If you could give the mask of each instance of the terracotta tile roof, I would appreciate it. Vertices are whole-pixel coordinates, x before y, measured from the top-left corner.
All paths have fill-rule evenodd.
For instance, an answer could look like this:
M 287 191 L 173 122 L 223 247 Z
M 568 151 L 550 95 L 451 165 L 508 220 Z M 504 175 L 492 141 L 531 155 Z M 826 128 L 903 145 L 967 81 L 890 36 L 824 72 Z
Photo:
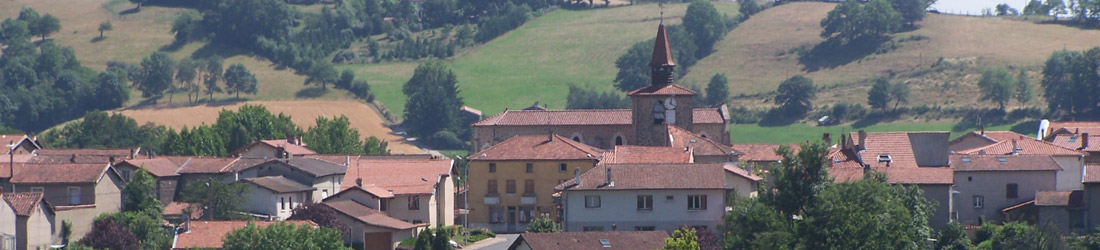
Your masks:
M 16 154 L 12 155 L 9 155 L 5 157 L 4 156 L 0 156 L 0 163 L 9 163 L 14 161 L 16 163 L 27 163 L 28 161 L 34 157 L 34 155 L 28 154 Z M 0 173 L 0 178 L 1 178 L 5 177 L 6 173 Z
M 210 158 L 204 157 L 193 157 L 187 159 L 182 163 L 178 173 L 183 174 L 206 174 L 227 173 L 239 171 L 259 164 L 264 162 L 264 159 L 233 158 L 218 158 L 214 157 Z M 173 161 L 178 162 L 178 160 Z
M 573 232 L 551 233 L 524 233 L 512 244 L 515 246 L 524 242 L 534 250 L 555 250 L 559 249 L 582 250 L 647 249 L 662 249 L 666 246 L 665 239 L 670 236 L 664 231 L 612 231 L 610 232 Z M 606 241 L 611 245 L 605 248 L 601 240 Z
M 85 164 L 97 164 L 101 163 L 106 164 L 113 158 L 116 162 L 131 158 L 131 149 L 125 149 L 40 149 L 35 152 L 36 156 L 27 161 L 28 163 L 45 164 L 62 164 L 66 163 Z M 138 154 L 141 148 L 134 148 L 134 154 Z
M 590 160 L 594 160 L 598 159 L 603 151 L 597 148 L 578 142 L 569 139 L 559 135 L 553 135 L 553 140 L 548 140 L 549 136 L 539 135 L 534 136 L 515 136 L 499 143 L 491 147 L 471 155 L 468 159 L 471 160 Z
M 127 165 L 132 167 L 146 169 L 152 175 L 156 177 L 163 177 L 178 176 L 177 171 L 181 168 L 178 164 L 167 158 L 163 157 L 156 157 L 158 158 L 146 159 L 135 159 L 125 160 L 117 165 L 123 166 Z
M 952 155 L 951 158 L 952 167 L 957 171 L 1058 171 L 1063 170 L 1051 156 L 1047 155 Z
M 983 147 L 960 151 L 955 152 L 958 154 L 981 154 L 1006 155 L 1013 154 L 1014 145 L 1018 148 L 1017 153 L 1021 155 L 1046 155 L 1067 156 L 1071 155 L 1076 156 L 1084 155 L 1082 152 L 1058 146 L 1051 143 L 1030 138 L 1002 141 Z
M 1058 130 L 1064 130 L 1064 132 L 1073 133 L 1090 133 L 1088 132 L 1100 133 L 1100 122 L 1089 122 L 1051 122 L 1048 127 L 1049 128 L 1048 135 L 1053 135 L 1058 133 Z
M 395 195 L 409 195 L 432 194 L 435 190 L 435 186 L 442 176 L 450 176 L 453 164 L 452 159 L 429 159 L 425 160 L 405 159 L 377 160 L 373 159 L 359 159 L 349 168 L 342 182 L 341 189 L 346 189 L 356 185 L 356 178 L 362 178 L 363 186 L 375 186 L 393 193 Z
M 725 170 L 723 162 L 713 164 L 614 164 L 600 165 L 580 175 L 581 184 L 577 185 L 572 179 L 558 185 L 555 189 L 566 190 L 627 190 L 650 189 L 726 189 Z M 607 185 L 607 170 L 611 168 L 613 185 Z
M 580 110 L 507 110 L 472 124 L 471 126 L 524 126 L 573 125 L 619 125 L 628 126 L 632 124 L 632 111 L 628 109 L 582 109 Z M 695 108 L 693 112 L 693 124 L 720 124 L 725 122 L 718 108 Z
M 650 63 L 649 64 L 650 67 L 670 66 L 675 66 L 675 64 L 671 52 L 665 26 L 662 22 L 658 28 Z
M 320 177 L 332 175 L 341 175 L 345 173 L 347 168 L 343 164 L 343 159 L 340 164 L 339 164 L 318 159 L 310 158 L 293 158 L 289 159 L 275 159 L 251 166 L 245 167 L 245 169 L 270 164 L 279 164 L 296 170 L 301 171 L 314 177 Z
M 211 248 L 217 249 L 221 248 L 224 244 L 222 240 L 228 233 L 236 229 L 242 228 L 249 224 L 253 224 L 259 227 L 266 227 L 270 225 L 284 222 L 268 221 L 191 221 L 187 231 L 177 235 L 176 243 L 173 249 Z M 316 227 L 315 223 L 308 221 L 284 221 L 287 223 L 291 223 L 299 225 L 308 225 Z
M 602 159 L 598 164 L 614 164 L 637 163 L 693 163 L 692 151 L 686 151 L 681 148 L 667 147 L 639 146 L 620 146 L 615 146 L 614 150 L 603 153 Z
M 278 147 L 283 147 L 288 154 L 295 155 L 311 155 L 317 153 L 301 145 L 292 144 L 285 139 L 279 139 L 275 140 L 264 140 L 258 141 L 269 146 L 277 148 Z
M 776 153 L 776 150 L 784 144 L 734 144 L 730 147 L 735 151 L 740 153 L 739 159 L 750 161 L 778 161 L 782 160 L 782 156 Z M 796 144 L 788 144 L 792 149 L 797 150 L 800 146 Z
M 1085 171 L 1083 179 L 1083 183 L 1100 183 L 1100 163 L 1085 163 Z
M 738 154 L 731 146 L 722 144 L 700 136 L 692 132 L 673 125 L 667 125 L 668 129 L 671 139 L 672 137 L 671 147 L 680 149 L 689 148 L 693 151 L 694 155 L 709 156 L 721 156 L 734 155 Z
M 1018 133 L 1011 131 L 986 131 L 984 135 L 985 137 L 990 138 L 998 142 L 1002 141 L 1006 141 L 1014 139 L 1029 138 L 1035 138 L 1030 136 Z M 980 132 L 976 132 L 980 135 Z
M 29 184 L 36 183 L 94 183 L 98 181 L 102 175 L 112 169 L 105 163 L 103 164 L 29 164 L 15 165 L 14 177 L 10 179 L 12 183 L 25 183 Z
M 338 201 L 326 201 L 321 203 L 332 208 L 338 212 L 368 225 L 400 230 L 416 228 L 416 225 L 390 217 L 383 212 L 379 211 L 358 203 L 352 200 L 342 200 Z
M 1029 206 L 1029 205 L 1033 205 L 1035 204 L 1035 200 L 1030 200 L 1011 206 L 1007 207 L 1001 210 L 1003 212 L 1008 212 L 1017 209 Z M 974 228 L 969 228 L 966 230 L 975 230 L 981 227 L 976 227 Z
M 10 207 L 15 211 L 16 215 L 25 217 L 30 216 L 36 209 L 40 202 L 46 202 L 43 198 L 43 193 L 18 192 L 16 193 L 6 193 L 0 194 Z M 51 207 L 47 205 L 46 207 Z
M 649 85 L 632 91 L 627 94 L 628 96 L 641 95 L 685 95 L 692 96 L 697 94 L 696 92 L 678 85 L 674 84 L 664 84 L 660 85 Z
M 368 194 L 378 198 L 393 198 L 394 196 L 390 191 L 383 188 L 371 185 L 372 186 L 365 186 L 361 187 L 352 185 L 354 186 L 342 189 L 341 191 L 329 196 L 326 200 L 334 197 L 340 196 L 345 193 L 360 192 Z
M 1084 137 L 1078 133 L 1077 135 L 1071 134 L 1061 134 L 1055 135 L 1051 143 L 1058 146 L 1070 149 L 1080 150 L 1090 152 L 1096 152 L 1100 151 L 1100 134 L 1092 134 L 1090 133 L 1088 137 L 1088 143 L 1087 147 L 1082 147 L 1084 142 Z
M 266 177 L 246 178 L 241 181 L 243 181 L 270 190 L 276 193 L 280 193 L 303 192 L 315 190 L 316 188 L 304 185 L 282 176 L 264 176 Z
M 871 170 L 885 173 L 888 182 L 907 184 L 953 184 L 953 170 L 947 165 L 948 161 L 946 152 L 947 144 L 947 132 L 888 132 L 884 133 L 869 133 L 866 139 L 866 145 L 858 145 L 856 150 L 850 149 L 836 150 L 828 155 L 832 165 L 828 171 L 836 183 L 862 179 L 865 171 L 863 164 L 867 164 Z M 914 145 L 918 147 L 933 148 L 942 148 L 943 165 L 939 166 L 919 166 Z M 890 155 L 891 160 L 889 164 L 877 161 L 878 155 Z M 935 141 L 925 142 L 913 142 L 925 138 L 943 138 L 942 142 Z M 941 157 L 931 153 L 925 158 Z M 858 133 L 851 133 L 852 138 L 858 138 Z M 863 150 L 857 150 L 861 146 L 866 148 Z M 852 140 L 858 143 L 858 139 Z
M 162 215 L 168 216 L 175 215 L 181 215 L 188 214 L 192 220 L 196 220 L 200 219 L 203 213 L 201 207 L 198 203 L 172 202 L 165 206 Z M 189 213 L 186 211 L 190 211 Z
M 1083 192 L 1079 190 L 1077 191 L 1040 191 L 1036 192 L 1035 205 L 1038 206 L 1067 206 L 1078 207 L 1083 205 Z

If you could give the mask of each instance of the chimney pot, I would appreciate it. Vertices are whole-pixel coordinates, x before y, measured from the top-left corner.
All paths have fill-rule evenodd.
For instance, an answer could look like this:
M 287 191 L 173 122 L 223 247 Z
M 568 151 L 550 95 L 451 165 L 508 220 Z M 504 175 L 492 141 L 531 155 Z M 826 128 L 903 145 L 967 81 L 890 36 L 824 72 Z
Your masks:
M 1090 134 L 1088 133 L 1085 133 L 1081 134 L 1081 144 L 1082 142 L 1081 148 L 1082 150 L 1088 148 L 1089 146 L 1090 141 L 1089 140 Z
M 985 128 L 983 124 L 980 128 L 980 133 L 981 135 L 985 135 Z
M 610 166 L 608 166 L 606 170 L 606 181 L 605 185 L 608 186 L 613 186 L 612 175 L 612 171 Z
M 864 130 L 859 130 L 858 133 L 859 139 L 858 137 L 859 143 L 859 148 L 865 150 L 866 148 L 866 139 L 868 135 L 866 131 Z
M 1017 155 L 1020 153 L 1018 152 L 1020 149 L 1018 145 L 1018 141 L 1015 139 L 1013 139 L 1012 142 L 1012 155 Z

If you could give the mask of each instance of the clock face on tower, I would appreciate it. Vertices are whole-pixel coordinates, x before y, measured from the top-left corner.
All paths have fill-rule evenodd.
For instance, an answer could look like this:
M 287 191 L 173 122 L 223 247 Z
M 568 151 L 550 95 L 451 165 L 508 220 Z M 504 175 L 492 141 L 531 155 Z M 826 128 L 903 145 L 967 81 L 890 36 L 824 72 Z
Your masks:
M 664 101 L 666 110 L 675 109 L 677 105 L 676 101 L 674 98 L 670 97 L 668 98 L 666 98 L 665 103 Z

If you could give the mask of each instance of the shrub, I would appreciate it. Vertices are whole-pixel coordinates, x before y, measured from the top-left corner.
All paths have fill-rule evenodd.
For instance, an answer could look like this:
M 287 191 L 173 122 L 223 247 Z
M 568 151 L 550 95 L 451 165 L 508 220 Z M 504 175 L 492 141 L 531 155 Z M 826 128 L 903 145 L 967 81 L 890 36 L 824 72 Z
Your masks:
M 435 133 L 429 139 L 429 143 L 435 147 L 444 148 L 455 149 L 460 148 L 464 148 L 465 142 L 459 139 L 458 135 L 453 132 L 447 130 L 443 130 Z

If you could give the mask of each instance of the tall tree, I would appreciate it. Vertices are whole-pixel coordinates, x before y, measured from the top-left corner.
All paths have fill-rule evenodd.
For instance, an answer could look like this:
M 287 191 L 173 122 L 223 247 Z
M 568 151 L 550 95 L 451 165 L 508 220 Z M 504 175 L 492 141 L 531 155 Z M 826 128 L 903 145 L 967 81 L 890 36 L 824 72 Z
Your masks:
M 710 54 L 714 47 L 714 44 L 721 40 L 729 30 L 722 16 L 709 1 L 701 0 L 696 0 L 689 5 L 683 18 L 683 26 L 694 38 L 694 42 L 698 49 L 695 53 L 696 57 L 700 58 Z
M 901 16 L 906 24 L 912 26 L 914 23 L 923 19 L 927 10 L 936 0 L 890 0 L 893 7 Z
M 351 232 L 349 227 L 340 221 L 340 214 L 333 208 L 321 203 L 306 203 L 294 208 L 291 216 L 286 220 L 309 220 L 322 227 L 332 228 L 340 230 L 345 235 Z
M 1021 103 L 1028 103 L 1034 96 L 1033 90 L 1030 83 L 1026 70 L 1022 69 L 1018 75 L 1017 75 L 1015 87 L 1016 93 L 1015 98 Z
M 188 93 L 188 101 L 192 103 L 192 94 L 195 94 L 199 90 L 199 85 L 195 81 L 198 74 L 198 64 L 190 59 L 184 59 L 178 62 L 175 78 L 181 85 L 180 90 Z
M 226 91 L 232 94 L 236 94 L 236 99 L 240 99 L 240 93 L 253 94 L 258 92 L 257 87 L 258 83 L 256 78 L 243 64 L 237 63 L 232 65 L 225 71 L 224 78 L 227 87 Z
M 101 23 L 100 23 L 98 27 L 99 34 L 99 38 L 102 39 L 104 31 L 109 31 L 113 30 L 113 26 L 111 22 L 109 21 L 105 21 Z
M 700 249 L 700 245 L 697 241 L 696 230 L 692 228 L 686 227 L 681 227 L 683 228 L 676 229 L 671 236 L 665 239 L 666 245 L 663 250 L 695 250 Z
M 159 216 L 163 210 L 160 202 L 156 196 L 156 181 L 146 169 L 142 168 L 135 172 L 134 171 L 132 180 L 126 184 L 122 191 L 122 212 L 138 212 L 155 216 Z
M 449 232 L 443 228 L 437 227 L 434 231 L 434 237 L 432 238 L 431 249 L 434 250 L 452 250 L 454 249 L 450 244 Z
M 362 143 L 359 139 L 359 132 L 355 129 L 350 127 L 350 122 L 346 116 L 341 116 L 331 119 L 321 116 L 316 119 L 316 125 L 308 129 L 303 139 L 308 148 L 320 154 L 362 154 L 363 150 Z
M 125 227 L 109 219 L 101 220 L 95 222 L 91 230 L 79 242 L 79 244 L 98 249 L 139 249 L 140 243 L 135 234 Z
M 729 100 L 729 92 L 728 81 L 724 73 L 718 73 L 713 76 L 707 86 L 706 91 L 706 100 L 709 105 L 717 105 L 725 103 Z
M 868 103 L 872 108 L 876 108 L 885 111 L 888 105 L 892 100 L 890 93 L 891 85 L 889 81 L 885 78 L 877 78 L 874 84 L 871 88 L 868 93 Z
M 135 211 L 133 212 L 109 213 L 101 214 L 95 217 L 94 221 L 109 220 L 121 225 L 133 233 L 135 237 L 139 240 L 140 246 L 142 250 L 158 250 L 170 248 L 172 243 L 172 234 L 167 231 L 161 224 L 163 218 L 159 212 L 154 213 L 140 212 Z
M 892 185 L 885 181 L 886 177 L 881 173 L 869 173 L 860 180 L 831 185 L 817 196 L 818 202 L 808 209 L 804 218 L 808 218 L 799 229 L 804 246 L 808 249 L 922 249 L 927 245 L 926 240 L 931 237 L 932 230 L 928 223 L 928 218 L 933 210 L 933 203 L 925 199 L 920 189 L 915 186 Z M 877 218 L 891 218 L 888 220 L 881 220 Z
M 162 97 L 165 91 L 172 87 L 175 62 L 167 53 L 157 51 L 145 58 L 141 63 L 141 71 L 137 80 L 138 89 L 142 91 L 142 96 L 153 100 L 154 102 Z
M 301 135 L 302 131 L 298 126 L 294 124 L 290 116 L 280 113 L 276 115 L 272 113 L 262 105 L 253 105 L 247 104 L 240 107 L 236 112 L 229 110 L 219 111 L 217 122 L 213 125 L 219 133 L 218 138 L 225 138 L 225 147 L 222 152 L 229 152 L 245 146 L 254 141 L 259 140 L 288 138 Z
M 458 113 L 463 105 L 463 101 L 458 95 L 459 91 L 457 87 L 458 80 L 454 73 L 439 62 L 428 62 L 417 67 L 411 78 L 403 87 L 403 92 L 408 98 L 406 102 L 405 117 L 403 125 L 407 127 L 413 135 L 424 137 L 433 135 L 437 132 L 447 130 L 454 132 L 464 130 Z
M 1058 17 L 1062 15 L 1068 14 L 1067 8 L 1065 2 L 1062 0 L 1047 0 L 1044 4 L 1044 10 L 1043 14 L 1053 16 L 1055 21 L 1058 21 Z
M 772 170 L 776 177 L 775 185 L 776 193 L 763 196 L 766 203 L 772 204 L 776 209 L 789 217 L 803 214 L 807 208 L 814 205 L 817 200 L 818 193 L 831 179 L 827 173 L 828 162 L 826 156 L 829 152 L 828 146 L 823 143 L 803 143 L 798 152 L 793 151 L 790 147 L 782 146 L 775 152 L 784 158 L 780 165 Z
M 816 97 L 816 88 L 813 83 L 812 79 L 806 77 L 801 75 L 796 75 L 781 83 L 778 87 L 777 91 L 777 95 L 774 100 L 775 104 L 780 105 L 780 109 L 784 110 L 787 114 L 802 116 L 812 108 L 812 102 Z
M 866 39 L 873 40 L 880 39 L 884 36 L 899 30 L 903 17 L 885 0 L 872 0 L 864 5 L 857 0 L 848 0 L 837 5 L 833 10 L 828 13 L 826 18 L 821 21 L 821 26 L 825 29 L 820 33 L 821 37 L 829 39 L 840 39 L 845 42 L 849 42 Z
M 206 88 L 206 92 L 211 100 L 214 93 L 222 93 L 223 91 L 218 84 L 222 74 L 223 74 L 222 59 L 214 57 L 216 58 L 210 58 L 206 60 L 206 64 L 204 66 L 204 75 L 203 82 Z
M 374 136 L 368 136 L 364 141 L 363 154 L 368 155 L 390 155 L 390 151 L 388 148 L 388 142 L 380 139 Z
M 228 220 L 239 219 L 244 216 L 239 213 L 247 199 L 244 195 L 248 187 L 244 185 L 234 184 L 226 184 L 216 179 L 210 178 L 205 178 L 192 181 L 185 185 L 180 195 L 180 201 L 187 202 L 196 203 L 208 209 L 203 213 L 208 219 L 219 220 Z
M 305 85 L 314 84 L 320 84 L 322 87 L 322 89 L 326 89 L 326 83 L 335 83 L 339 78 L 339 74 L 335 69 L 332 64 L 324 61 L 320 61 L 318 62 L 314 62 L 310 67 L 307 74 L 307 78 L 305 81 Z
M 40 36 L 44 41 L 47 35 L 60 31 L 61 27 L 60 20 L 56 17 L 48 13 L 47 13 L 36 20 L 32 25 L 32 29 L 34 33 Z
M 120 76 L 116 72 L 108 71 L 104 71 L 99 73 L 93 81 L 95 84 L 95 103 L 94 107 L 100 110 L 110 110 L 121 106 L 129 100 L 129 88 L 125 83 L 125 76 Z
M 934 248 L 936 250 L 967 250 L 971 248 L 971 242 L 967 235 L 967 233 L 959 222 L 955 221 L 950 221 L 946 227 L 938 233 Z
M 984 71 L 978 85 L 982 94 L 981 99 L 997 103 L 1000 110 L 1004 110 L 1006 105 L 1013 97 L 1014 84 L 1015 82 L 1011 74 L 1005 68 L 992 68 Z
M 899 104 L 902 103 L 908 103 L 909 99 L 909 96 L 911 92 L 910 86 L 904 82 L 896 82 L 898 83 L 891 84 L 890 93 L 891 98 L 895 101 L 894 110 L 896 111 Z

